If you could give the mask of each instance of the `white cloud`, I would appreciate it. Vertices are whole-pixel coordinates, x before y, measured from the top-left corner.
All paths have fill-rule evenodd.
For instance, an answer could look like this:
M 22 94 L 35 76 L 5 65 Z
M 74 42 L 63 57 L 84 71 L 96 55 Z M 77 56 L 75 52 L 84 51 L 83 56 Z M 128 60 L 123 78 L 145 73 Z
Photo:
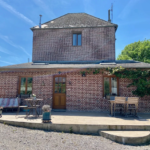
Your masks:
M 0 34 L 0 38 L 12 46 L 18 49 L 20 49 L 30 57 L 32 56 L 22 47 L 13 43 L 7 36 L 4 36 Z
M 126 6 L 124 8 L 118 17 L 122 19 L 123 18 L 124 18 L 128 16 L 132 10 L 133 6 L 135 6 L 135 4 L 140 0 L 130 0 Z
M 5 49 L 0 46 L 0 52 L 7 54 L 11 54 L 9 51 Z
M 0 5 L 6 9 L 7 10 L 19 17 L 28 23 L 32 24 L 30 25 L 35 25 L 35 23 L 31 20 L 16 10 L 11 6 L 7 4 L 7 3 L 2 0 L 0 0 Z
M 8 64 L 11 64 L 12 66 L 13 63 L 5 61 L 0 60 L 0 62 Z

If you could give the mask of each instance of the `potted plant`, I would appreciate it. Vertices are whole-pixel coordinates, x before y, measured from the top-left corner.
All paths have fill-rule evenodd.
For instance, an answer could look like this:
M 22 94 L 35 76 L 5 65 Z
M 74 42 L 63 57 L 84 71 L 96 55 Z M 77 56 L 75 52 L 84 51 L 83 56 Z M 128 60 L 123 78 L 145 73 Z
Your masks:
M 0 119 L 2 116 L 2 111 L 3 107 L 0 107 Z
M 50 105 L 45 105 L 42 107 L 43 115 L 43 123 L 51 122 L 51 110 Z
M 33 94 L 32 95 L 33 100 L 36 100 L 36 96 L 37 95 Z
M 110 96 L 111 96 L 109 93 L 107 96 L 106 94 L 106 99 L 109 100 L 110 100 Z

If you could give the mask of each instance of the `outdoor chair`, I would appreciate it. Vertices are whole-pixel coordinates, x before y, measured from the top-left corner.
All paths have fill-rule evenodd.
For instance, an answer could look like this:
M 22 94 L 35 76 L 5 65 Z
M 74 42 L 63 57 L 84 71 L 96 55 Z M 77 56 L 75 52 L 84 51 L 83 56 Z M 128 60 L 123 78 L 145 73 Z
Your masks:
M 33 115 L 34 110 L 38 108 L 35 106 L 28 106 L 27 108 L 29 111 L 30 112 L 26 112 L 26 116 L 27 118 L 30 114 L 31 111 Z M 39 115 L 38 114 L 38 116 L 39 116 Z
M 28 95 L 21 95 L 21 94 L 17 96 L 21 99 L 18 99 L 18 106 L 19 104 L 18 109 L 16 115 L 17 117 L 20 111 L 20 108 L 23 109 L 27 110 L 28 108 L 28 106 L 27 105 L 23 105 L 23 101 L 24 99 L 29 97 L 31 95 L 26 94 Z M 27 114 L 27 111 L 26 112 Z
M 130 115 L 131 115 L 131 111 L 134 110 L 135 112 L 135 116 L 137 116 L 138 106 L 139 98 L 137 97 L 128 97 L 126 110 L 128 113 L 128 109 L 130 111 Z
M 116 110 L 120 110 L 120 113 L 124 110 L 126 114 L 126 97 L 115 97 L 114 108 L 114 117 L 115 115 Z

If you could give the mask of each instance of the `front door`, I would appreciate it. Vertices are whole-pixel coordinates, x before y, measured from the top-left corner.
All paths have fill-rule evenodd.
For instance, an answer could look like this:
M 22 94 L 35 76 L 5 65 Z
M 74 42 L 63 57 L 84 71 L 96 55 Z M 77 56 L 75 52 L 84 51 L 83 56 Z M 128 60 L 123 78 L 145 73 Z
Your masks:
M 56 109 L 66 109 L 66 77 L 64 76 L 54 76 L 54 84 L 53 88 L 54 86 L 53 99 L 53 108 Z

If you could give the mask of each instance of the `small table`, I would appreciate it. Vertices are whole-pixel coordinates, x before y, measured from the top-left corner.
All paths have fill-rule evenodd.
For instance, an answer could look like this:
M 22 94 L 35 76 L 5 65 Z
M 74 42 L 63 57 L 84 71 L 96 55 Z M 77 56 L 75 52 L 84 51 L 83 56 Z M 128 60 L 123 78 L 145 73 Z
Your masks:
M 113 114 L 113 108 L 115 101 L 116 100 L 108 100 L 111 104 L 110 111 L 111 117 Z
M 115 103 L 117 104 L 120 104 L 120 103 L 116 102 L 115 100 L 108 100 L 111 103 L 111 107 L 110 107 L 110 114 L 111 114 L 111 116 L 113 116 L 113 113 L 114 111 L 113 111 L 113 107 Z M 127 101 L 124 104 L 126 104 Z M 121 103 L 121 104 L 123 104 Z M 126 109 L 125 110 L 126 111 Z
M 31 110 L 34 109 L 35 109 L 36 115 L 39 116 L 38 112 L 37 111 L 37 106 L 39 103 L 40 102 L 44 100 L 42 99 L 37 99 L 35 100 L 31 98 L 26 98 L 28 99 L 23 99 L 31 105 L 29 106 L 28 107 L 29 111 L 28 115 L 26 112 L 26 117 L 30 115 L 31 114 Z

